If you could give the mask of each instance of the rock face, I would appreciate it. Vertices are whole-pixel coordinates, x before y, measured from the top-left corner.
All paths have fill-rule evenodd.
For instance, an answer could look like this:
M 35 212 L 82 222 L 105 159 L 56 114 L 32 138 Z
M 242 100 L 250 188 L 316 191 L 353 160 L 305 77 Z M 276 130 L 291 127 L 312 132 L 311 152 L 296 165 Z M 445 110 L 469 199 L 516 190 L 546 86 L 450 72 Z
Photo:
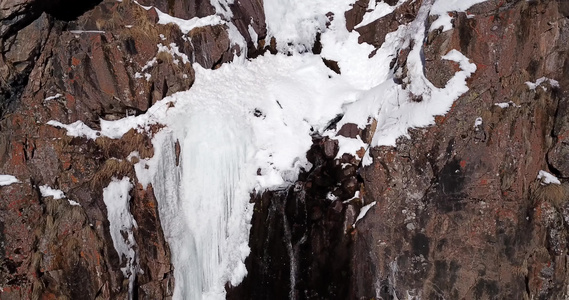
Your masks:
M 566 1 L 508 1 L 487 1 L 469 8 L 468 13 L 454 13 L 454 29 L 430 32 L 424 43 L 425 73 L 434 86 L 443 87 L 458 67 L 440 57 L 455 48 L 476 63 L 477 71 L 469 81 L 470 90 L 456 101 L 448 115 L 437 117 L 435 126 L 410 130 L 411 139 L 401 138 L 396 146 L 370 149 L 374 164 L 363 167 L 358 156 L 335 159 L 339 146 L 328 138 L 316 137 L 308 156 L 314 167 L 301 175 L 297 183 L 288 189 L 255 196 L 247 279 L 237 287 L 228 287 L 228 299 L 407 299 L 565 299 L 568 295 L 569 173 L 569 5 Z M 100 119 L 112 120 L 142 113 L 163 97 L 190 88 L 195 78 L 191 62 L 213 69 L 233 59 L 234 53 L 248 53 L 251 58 L 275 47 L 264 42 L 267 34 L 262 1 L 235 1 L 225 9 L 232 12 L 230 21 L 246 40 L 247 50 L 231 44 L 226 25 L 205 26 L 189 31 L 190 44 L 175 24 L 158 25 L 158 10 L 185 19 L 215 14 L 211 1 L 140 0 L 139 4 L 155 6 L 147 10 L 132 1 L 70 1 L 8 0 L 0 2 L 0 174 L 14 175 L 22 182 L 0 187 L 0 283 L 2 299 L 84 298 L 117 299 L 128 298 L 129 284 L 112 241 L 102 191 L 115 176 L 132 178 L 130 210 L 138 226 L 134 231 L 139 268 L 132 297 L 146 299 L 170 298 L 175 284 L 168 246 L 164 239 L 152 186 L 144 187 L 137 181 L 129 154 L 137 150 L 142 158 L 154 155 L 149 137 L 131 130 L 120 139 L 69 137 L 65 131 L 45 124 L 52 119 L 68 124 L 79 120 L 96 129 Z M 360 33 L 360 41 L 380 48 L 386 34 L 413 20 L 423 1 L 406 2 L 395 11 L 367 25 L 356 28 L 367 8 L 367 1 L 356 1 L 352 9 L 346 12 L 347 28 Z M 363 130 L 346 123 L 339 134 L 369 141 L 375 125 Z M 543 169 L 561 178 L 562 185 L 541 185 L 536 175 Z M 407 48 L 392 63 L 404 85 Z M 43 197 L 39 187 L 45 185 L 61 190 L 67 198 Z M 374 203 L 363 219 L 355 222 L 363 206 Z M 535 82 L 544 76 L 558 82 L 546 80 L 532 90 L 526 82 Z M 176 48 L 178 55 L 159 50 Z
M 133 298 L 161 299 L 171 297 L 174 284 L 169 249 L 165 243 L 152 186 L 145 188 L 136 180 L 132 161 L 126 158 L 132 152 L 137 150 L 141 158 L 153 156 L 150 137 L 131 131 L 118 140 L 100 137 L 95 140 L 68 137 L 65 131 L 45 124 L 52 119 L 68 124 L 79 120 L 94 128 L 98 128 L 100 119 L 112 120 L 145 112 L 152 104 L 166 96 L 190 88 L 194 80 L 193 61 L 209 69 L 232 59 L 233 54 L 224 25 L 202 27 L 188 33 L 194 43 L 187 42 L 176 25 L 157 25 L 158 17 L 154 8 L 147 10 L 127 0 L 121 2 L 113 1 L 2 1 L 0 13 L 0 173 L 15 175 L 21 183 L 0 187 L 0 283 L 2 299 L 68 298 L 73 299 L 127 299 L 129 282 L 121 270 L 120 260 L 110 235 L 106 207 L 102 198 L 102 191 L 114 177 L 128 176 L 135 183 L 131 193 L 130 210 L 138 226 L 134 231 L 139 272 L 134 283 Z M 185 9 L 179 16 L 207 15 L 214 12 L 210 6 L 186 6 L 180 3 Z M 61 190 L 66 198 L 42 197 L 39 187 L 44 185 Z M 177 48 L 179 54 L 170 54 L 157 48 L 158 43 L 169 50 Z M 70 204 L 67 199 L 77 202 L 80 206 Z
M 564 128 L 567 124 L 564 110 L 569 99 L 566 92 L 568 69 L 567 43 L 569 23 L 558 1 L 509 1 L 498 4 L 489 1 L 473 7 L 468 12 L 476 16 L 470 19 L 463 13 L 458 14 L 452 31 L 431 35 L 425 44 L 426 74 L 433 83 L 443 82 L 454 66 L 442 64 L 435 59 L 451 49 L 457 49 L 476 62 L 478 70 L 469 83 L 470 91 L 457 100 L 449 113 L 437 120 L 437 126 L 411 131 L 412 139 L 401 139 L 397 149 L 385 148 L 373 149 L 374 164 L 362 170 L 366 198 L 377 202 L 356 230 L 352 267 L 352 294 L 355 298 L 370 297 L 378 293 L 385 298 L 402 298 L 407 294 L 428 299 L 561 299 L 567 297 L 566 254 L 567 229 L 565 222 L 569 197 L 565 185 L 542 186 L 535 180 L 539 170 L 546 170 L 564 178 Z M 546 84 L 532 91 L 525 83 L 542 77 L 560 80 L 559 87 Z M 475 125 L 476 118 L 481 118 L 482 124 Z M 510 103 L 500 107 L 495 103 Z
M 452 49 L 457 49 L 477 64 L 477 72 L 469 81 L 470 91 L 457 100 L 448 114 L 437 118 L 436 125 L 423 129 L 410 130 L 411 139 L 401 138 L 396 146 L 371 149 L 374 164 L 364 167 L 338 169 L 338 165 L 348 162 L 349 158 L 334 161 L 324 159 L 329 151 L 334 158 L 333 146 L 323 141 L 315 142 L 319 158 L 311 157 L 314 168 L 302 176 L 296 186 L 282 192 L 265 194 L 256 201 L 258 214 L 254 219 L 251 242 L 250 273 L 244 284 L 257 285 L 248 289 L 259 299 L 287 298 L 290 286 L 294 297 L 301 299 L 540 299 L 565 299 L 567 295 L 567 218 L 569 214 L 568 185 L 541 185 L 536 178 L 540 170 L 546 170 L 562 178 L 567 178 L 566 126 L 568 62 L 567 45 L 569 21 L 564 3 L 555 1 L 507 1 L 502 3 L 487 2 L 474 6 L 467 13 L 455 13 L 454 29 L 443 33 L 435 29 L 423 44 L 427 76 L 437 87 L 443 87 L 457 69 L 456 65 L 439 58 Z M 356 29 L 361 35 L 359 40 L 380 47 L 386 34 L 414 19 L 422 1 L 401 5 L 394 13 Z M 358 1 L 346 15 L 348 30 L 362 20 L 366 4 Z M 369 140 L 369 135 L 353 126 L 344 126 L 339 134 Z M 403 49 L 394 64 L 404 80 L 407 49 Z M 345 195 L 334 191 L 349 186 L 350 174 L 355 175 L 353 182 L 361 192 L 358 198 L 344 203 L 354 195 L 354 189 L 344 189 Z M 547 80 L 539 87 L 531 90 L 525 82 L 534 82 L 543 77 L 555 79 L 559 84 L 549 84 Z M 361 206 L 376 202 L 356 226 L 352 226 Z M 278 287 L 275 282 L 288 282 L 287 288 Z M 238 289 L 236 300 L 248 294 Z

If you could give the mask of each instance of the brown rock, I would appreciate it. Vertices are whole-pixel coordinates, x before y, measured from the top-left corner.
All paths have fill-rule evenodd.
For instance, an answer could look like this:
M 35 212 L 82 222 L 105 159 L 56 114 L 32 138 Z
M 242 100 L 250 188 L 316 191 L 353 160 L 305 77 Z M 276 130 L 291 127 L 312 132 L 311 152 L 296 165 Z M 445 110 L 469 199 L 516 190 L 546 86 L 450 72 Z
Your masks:
M 359 134 L 360 136 L 360 131 L 361 131 L 356 124 L 350 123 L 345 123 L 340 129 L 337 134 L 341 136 L 342 136 L 350 138 L 356 138 Z
M 415 17 L 423 1 L 412 1 L 410 2 L 406 2 L 399 7 L 393 12 L 368 24 L 355 29 L 361 35 L 358 39 L 359 43 L 365 42 L 379 48 L 385 40 L 385 36 L 389 33 L 397 30 L 398 26 L 402 24 L 406 24 L 412 21 Z
M 202 66 L 209 69 L 231 60 L 232 56 L 230 52 L 230 45 L 229 36 L 227 32 L 227 27 L 224 25 L 217 25 L 215 26 L 207 26 L 193 29 L 188 35 L 192 41 L 194 49 L 195 60 Z
M 487 2 L 471 9 L 476 18 L 468 19 L 459 14 L 451 32 L 434 36 L 424 47 L 429 78 L 441 86 L 451 73 L 436 74 L 436 57 L 454 48 L 459 50 L 477 64 L 478 70 L 470 81 L 470 91 L 458 100 L 446 116 L 424 132 L 412 131 L 412 140 L 400 139 L 397 149 L 382 148 L 371 150 L 375 163 L 362 171 L 367 199 L 377 201 L 373 217 L 366 217 L 358 224 L 352 264 L 354 269 L 352 294 L 356 297 L 374 297 L 376 292 L 368 288 L 373 282 L 361 283 L 372 277 L 378 283 L 381 297 L 401 296 L 408 293 L 426 298 L 444 297 L 449 298 L 562 298 L 566 278 L 557 264 L 563 264 L 567 246 L 562 242 L 565 230 L 545 221 L 550 219 L 547 214 L 557 218 L 555 211 L 539 204 L 537 209 L 532 203 L 537 171 L 547 168 L 547 159 L 557 107 L 561 100 L 558 93 L 552 89 L 531 91 L 524 84 L 547 74 L 553 78 L 564 78 L 562 67 L 547 67 L 546 60 L 534 61 L 535 57 L 545 57 L 566 38 L 549 31 L 541 17 L 557 19 L 557 3 L 509 3 L 502 6 Z M 510 101 L 519 103 L 520 107 L 498 108 L 493 103 Z M 473 130 L 472 121 L 480 116 L 484 119 L 483 129 Z M 539 36 L 548 31 L 549 46 L 544 46 Z M 550 163 L 558 165 L 562 158 L 552 160 L 554 152 L 549 151 Z M 527 216 L 536 211 L 544 212 L 537 216 Z M 373 242 L 377 247 L 365 246 Z
M 336 156 L 339 149 L 338 146 L 338 141 L 336 140 L 329 139 L 325 139 L 323 143 L 324 154 L 328 159 L 332 159 Z
M 352 9 L 348 10 L 345 14 L 346 22 L 346 27 L 348 31 L 352 31 L 356 25 L 358 25 L 363 20 L 363 16 L 365 15 L 369 1 L 361 0 L 357 0 L 353 5 Z

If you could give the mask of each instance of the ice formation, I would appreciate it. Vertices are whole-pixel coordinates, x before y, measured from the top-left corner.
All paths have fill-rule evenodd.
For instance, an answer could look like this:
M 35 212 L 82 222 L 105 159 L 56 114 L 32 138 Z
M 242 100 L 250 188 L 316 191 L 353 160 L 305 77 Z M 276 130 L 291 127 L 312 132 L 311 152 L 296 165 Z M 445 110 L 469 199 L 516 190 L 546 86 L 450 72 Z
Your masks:
M 165 125 L 153 138 L 155 157 L 140 160 L 135 167 L 138 180 L 144 185 L 152 184 L 159 206 L 160 217 L 173 260 L 175 282 L 174 299 L 225 299 L 225 284 L 237 285 L 247 274 L 244 261 L 249 253 L 248 243 L 252 206 L 249 202 L 251 192 L 283 188 L 294 182 L 300 170 L 311 168 L 305 154 L 311 145 L 313 133 L 339 140 L 341 153 L 354 153 L 358 150 L 380 145 L 394 145 L 398 137 L 407 135 L 408 128 L 427 126 L 434 123 L 434 116 L 446 113 L 457 98 L 468 90 L 466 80 L 477 67 L 456 49 L 441 58 L 457 62 L 461 68 L 444 88 L 435 88 L 424 75 L 421 49 L 427 30 L 425 24 L 429 15 L 437 15 L 445 29 L 450 25 L 448 11 L 464 11 L 481 0 L 460 1 L 424 0 L 415 20 L 386 35 L 384 44 L 378 50 L 366 43 L 358 43 L 358 32 L 346 30 L 344 12 L 350 9 L 355 0 L 264 0 L 268 38 L 275 37 L 279 51 L 286 54 L 266 55 L 247 61 L 243 55 L 216 70 L 205 70 L 195 63 L 196 79 L 191 89 L 165 98 L 150 108 L 146 114 L 115 121 L 101 121 L 101 131 L 95 131 L 78 122 L 67 125 L 52 120 L 49 124 L 67 129 L 69 135 L 96 138 L 101 135 L 118 139 L 131 128 L 144 130 L 157 123 Z M 159 13 L 160 23 L 176 23 L 184 31 L 206 24 L 227 24 L 231 41 L 245 49 L 244 39 L 230 22 L 231 14 L 225 0 L 211 0 L 218 14 L 202 19 L 183 20 Z M 373 120 L 379 124 L 370 146 L 358 137 L 354 139 L 338 137 L 336 130 L 346 123 L 353 123 L 362 129 Z M 395 83 L 390 63 L 399 51 L 409 47 L 407 89 Z M 396 8 L 382 3 L 373 5 L 371 0 L 362 25 L 391 12 Z M 114 181 L 105 189 L 108 196 L 114 190 L 125 192 L 117 210 L 123 212 L 128 182 Z M 338 62 L 342 75 L 335 73 L 324 65 L 322 57 Z M 323 46 L 321 55 L 309 53 L 318 32 Z M 180 56 L 175 45 L 160 46 L 163 51 Z M 335 129 L 327 129 L 329 122 L 339 115 L 343 115 Z M 128 254 L 129 250 L 118 242 L 114 245 L 119 253 Z M 132 221 L 114 218 L 118 224 L 134 225 Z M 422 95 L 422 102 L 409 101 L 413 95 Z M 364 164 L 371 164 L 372 158 L 366 153 Z M 180 145 L 180 157 L 176 157 L 175 143 Z M 357 218 L 363 218 L 370 204 Z

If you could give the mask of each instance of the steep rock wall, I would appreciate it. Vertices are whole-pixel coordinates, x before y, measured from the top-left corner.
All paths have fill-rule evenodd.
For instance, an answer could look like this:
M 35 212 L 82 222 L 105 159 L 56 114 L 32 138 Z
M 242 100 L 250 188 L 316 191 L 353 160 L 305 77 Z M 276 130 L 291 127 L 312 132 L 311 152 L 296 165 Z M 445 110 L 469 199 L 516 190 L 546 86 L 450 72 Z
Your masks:
M 308 157 L 315 166 L 288 189 L 252 197 L 256 204 L 250 245 L 253 251 L 248 259 L 249 275 L 239 287 L 228 288 L 231 299 L 351 299 L 419 297 L 423 299 L 564 299 L 567 294 L 567 237 L 568 193 L 565 182 L 559 186 L 541 186 L 536 178 L 539 170 L 547 170 L 565 181 L 569 176 L 569 114 L 569 65 L 568 59 L 569 7 L 565 1 L 489 1 L 472 7 L 467 13 L 454 13 L 454 30 L 430 32 L 423 46 L 427 78 L 441 88 L 458 68 L 454 63 L 439 59 L 451 49 L 457 49 L 477 64 L 477 71 L 469 81 L 470 91 L 457 100 L 448 114 L 437 118 L 436 126 L 410 131 L 411 139 L 401 138 L 397 146 L 372 149 L 373 164 L 364 168 L 354 156 L 335 160 L 337 144 L 317 136 Z M 134 232 L 141 271 L 135 285 L 135 298 L 156 299 L 171 297 L 174 283 L 168 247 L 164 240 L 152 187 L 145 189 L 137 183 L 129 153 L 137 151 L 145 158 L 153 155 L 149 138 L 131 131 L 120 140 L 66 137 L 65 131 L 45 124 L 49 119 L 69 123 L 79 120 L 96 129 L 100 118 L 110 120 L 146 112 L 151 105 L 169 94 L 190 88 L 195 76 L 190 64 L 176 64 L 172 56 L 160 55 L 155 45 L 175 43 L 181 52 L 208 69 L 232 60 L 234 49 L 222 24 L 191 30 L 192 44 L 185 41 L 176 25 L 157 25 L 158 14 L 128 1 L 89 2 L 76 6 L 68 1 L 6 1 L 0 3 L 0 173 L 14 175 L 22 182 L 0 187 L 0 283 L 3 300 L 49 297 L 124 299 L 129 291 L 111 237 L 101 189 L 114 177 L 128 176 L 135 181 L 130 208 L 138 227 Z M 358 0 L 347 14 L 347 28 L 359 31 L 361 41 L 380 47 L 387 33 L 413 20 L 422 1 L 403 4 L 397 11 L 365 26 L 353 29 L 362 20 L 367 3 Z M 250 57 L 261 54 L 265 49 L 266 28 L 262 1 L 237 1 L 230 7 L 233 23 L 246 40 Z M 141 1 L 179 18 L 203 17 L 215 13 L 209 1 Z M 41 197 L 40 184 L 59 189 L 82 206 L 71 206 L 66 200 Z M 371 128 L 362 131 L 348 125 L 340 132 L 369 141 Z M 404 85 L 406 49 L 393 62 Z M 524 82 L 534 82 L 543 76 L 559 81 L 559 88 L 547 82 L 532 90 Z M 365 217 L 353 226 L 362 206 L 375 202 Z M 251 36 L 247 25 L 252 24 L 258 40 Z M 156 65 L 144 68 L 156 56 Z M 509 104 L 504 109 L 494 103 Z

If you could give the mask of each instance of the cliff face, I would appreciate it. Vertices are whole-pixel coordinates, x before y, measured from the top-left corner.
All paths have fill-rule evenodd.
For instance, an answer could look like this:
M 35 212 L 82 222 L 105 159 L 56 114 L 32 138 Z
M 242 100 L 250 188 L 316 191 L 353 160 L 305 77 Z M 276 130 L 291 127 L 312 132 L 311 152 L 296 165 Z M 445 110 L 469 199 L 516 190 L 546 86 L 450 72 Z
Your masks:
M 478 69 L 468 81 L 469 91 L 457 100 L 448 114 L 437 117 L 435 126 L 410 130 L 410 138 L 399 138 L 397 146 L 370 149 L 374 164 L 364 167 L 357 158 L 347 155 L 337 160 L 338 144 L 327 138 L 315 136 L 308 158 L 315 167 L 300 175 L 298 182 L 287 190 L 267 192 L 253 197 L 255 204 L 250 240 L 251 254 L 247 260 L 249 275 L 239 287 L 228 287 L 228 298 L 365 299 L 369 298 L 402 299 L 409 296 L 426 299 L 561 299 L 567 297 L 569 191 L 564 181 L 569 177 L 569 31 L 569 4 L 564 1 L 489 1 L 473 6 L 465 13 L 453 13 L 454 29 L 431 31 L 422 47 L 427 79 L 442 88 L 459 66 L 439 58 L 453 48 L 461 51 Z M 153 156 L 151 137 L 132 130 L 120 139 L 69 137 L 64 130 L 45 124 L 52 119 L 67 124 L 79 121 L 99 130 L 99 119 L 109 120 L 146 113 L 155 102 L 176 92 L 190 89 L 195 79 L 191 63 L 196 62 L 205 68 L 216 68 L 244 52 L 252 59 L 268 50 L 275 53 L 275 44 L 265 40 L 267 33 L 262 1 L 237 1 L 225 9 L 232 11 L 230 22 L 245 39 L 247 50 L 231 44 L 227 25 L 210 25 L 189 30 L 190 43 L 175 24 L 159 25 L 156 9 L 147 9 L 131 1 L 74 1 L 7 0 L 0 2 L 0 173 L 16 176 L 21 182 L 0 187 L 0 283 L 2 299 L 57 298 L 128 298 L 129 281 L 122 269 L 125 261 L 113 247 L 103 190 L 113 178 L 132 177 L 135 186 L 130 193 L 130 210 L 138 226 L 134 230 L 139 273 L 134 284 L 133 298 L 158 299 L 170 297 L 175 284 L 169 248 L 165 240 L 152 185 L 145 188 L 136 179 L 131 152 L 138 151 L 141 159 Z M 379 49 L 388 33 L 413 20 L 423 2 L 404 3 L 392 13 L 355 30 L 366 12 L 366 1 L 356 1 L 352 10 L 346 11 L 347 29 L 359 31 L 361 40 Z M 173 1 L 147 0 L 138 2 L 183 19 L 211 16 L 217 11 L 209 1 Z M 346 123 L 339 133 L 370 142 L 374 126 L 361 130 Z M 407 55 L 414 45 L 408 46 L 391 63 L 405 85 Z M 557 175 L 563 184 L 542 185 L 536 178 L 541 169 Z M 62 190 L 65 198 L 42 196 L 41 185 Z M 364 218 L 353 225 L 363 205 L 373 204 Z M 180 54 L 164 54 L 157 46 L 176 47 Z M 325 61 L 334 70 L 334 61 Z
M 356 229 L 352 265 L 353 292 L 356 297 L 373 295 L 378 290 L 386 297 L 404 297 L 405 293 L 429 299 L 447 298 L 490 299 L 559 299 L 567 297 L 567 242 L 568 190 L 566 185 L 540 185 L 535 178 L 540 170 L 547 170 L 562 178 L 567 178 L 566 141 L 565 135 L 568 94 L 566 90 L 569 67 L 567 51 L 568 32 L 567 3 L 552 1 L 508 1 L 498 3 L 486 2 L 468 9 L 475 18 L 468 18 L 466 14 L 458 14 L 452 31 L 430 35 L 425 45 L 426 75 L 436 84 L 452 66 L 434 59 L 449 49 L 458 49 L 477 64 L 477 72 L 469 81 L 470 90 L 458 100 L 448 114 L 437 119 L 437 125 L 424 129 L 411 131 L 412 139 L 402 139 L 397 149 L 387 148 L 372 149 L 375 165 L 364 168 L 362 174 L 366 196 L 378 202 Z M 559 80 L 559 85 L 546 83 L 532 90 L 525 84 L 543 77 Z M 480 117 L 481 124 L 474 123 Z
M 110 236 L 106 207 L 103 201 L 103 190 L 114 177 L 128 176 L 135 179 L 133 163 L 126 158 L 133 151 L 138 151 L 142 159 L 154 155 L 149 137 L 132 131 L 119 140 L 100 137 L 95 140 L 68 137 L 65 131 L 46 124 L 50 119 L 70 123 L 80 120 L 94 128 L 99 128 L 99 118 L 110 120 L 143 113 L 155 102 L 170 94 L 189 88 L 195 77 L 190 63 L 176 63 L 170 55 L 158 55 L 157 43 L 174 44 L 205 67 L 210 68 L 232 58 L 227 33 L 221 26 L 209 26 L 189 33 L 194 39 L 193 45 L 183 41 L 178 26 L 158 25 L 156 11 L 144 9 L 131 1 L 94 3 L 89 7 L 70 1 L 47 3 L 40 1 L 2 1 L 1 83 L 0 92 L 1 104 L 0 162 L 2 173 L 16 176 L 21 182 L 0 188 L 2 197 L 0 213 L 2 254 L 0 277 L 3 299 L 22 299 L 42 297 L 95 298 L 113 299 L 126 297 L 129 283 L 121 271 L 121 263 Z M 150 299 L 164 298 L 171 295 L 174 284 L 168 246 L 165 242 L 152 187 L 145 189 L 137 185 L 131 192 L 130 210 L 138 225 L 134 232 L 139 266 L 142 271 L 137 277 L 135 296 Z M 80 206 L 70 205 L 67 200 L 42 197 L 39 187 L 45 185 L 63 191 L 67 199 L 78 202 Z M 190 8 L 184 14 L 197 14 Z M 157 59 L 145 68 L 156 55 Z

